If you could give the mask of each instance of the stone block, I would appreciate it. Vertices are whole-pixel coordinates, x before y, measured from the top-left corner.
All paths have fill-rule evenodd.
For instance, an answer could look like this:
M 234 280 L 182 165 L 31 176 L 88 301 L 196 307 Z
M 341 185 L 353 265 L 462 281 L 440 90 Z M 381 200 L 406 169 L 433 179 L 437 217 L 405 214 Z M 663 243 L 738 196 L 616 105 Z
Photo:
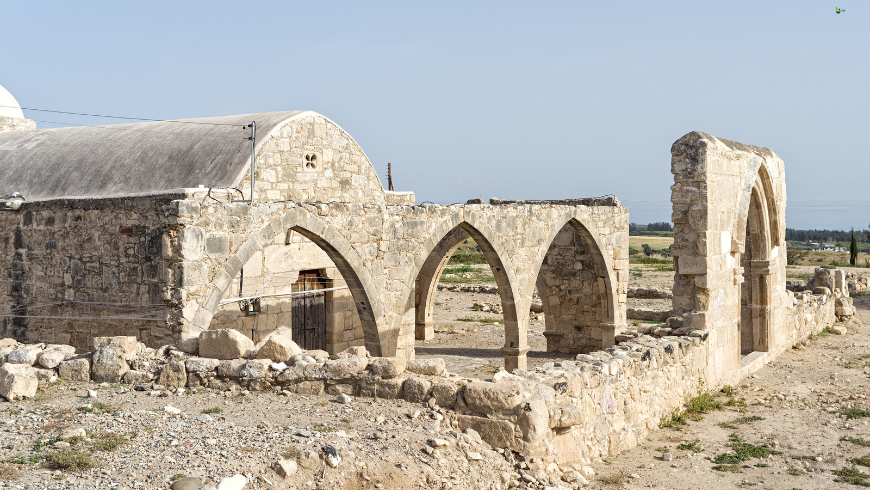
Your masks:
M 384 379 L 377 383 L 375 394 L 377 398 L 388 399 L 395 399 L 402 398 L 403 390 L 405 379 L 401 376 L 396 378 Z
M 35 396 L 38 388 L 38 380 L 34 369 L 31 365 L 25 364 L 13 364 L 7 363 L 0 367 L 0 395 L 10 401 L 14 401 L 24 398 L 31 398 Z
M 65 353 L 59 350 L 50 350 L 52 351 L 43 352 L 39 357 L 39 364 L 43 367 L 47 369 L 53 369 L 57 367 L 60 363 L 64 361 L 66 357 Z
M 232 359 L 221 361 L 217 369 L 217 374 L 222 378 L 240 378 L 246 363 L 246 359 Z
M 276 335 L 268 338 L 263 345 L 258 351 L 256 355 L 256 359 L 267 359 L 276 362 L 286 362 L 293 356 L 302 352 L 298 345 L 291 339 L 282 335 Z
M 101 347 L 94 350 L 91 362 L 91 379 L 95 382 L 119 383 L 126 372 L 130 369 L 120 350 L 115 347 Z
M 324 365 L 324 371 L 326 376 L 331 379 L 342 379 L 364 371 L 368 365 L 368 360 L 363 357 L 350 357 L 352 358 L 326 361 Z
M 195 358 L 190 358 L 185 361 L 185 367 L 188 372 L 206 373 L 215 371 L 221 363 L 220 360 L 208 358 Z
M 402 358 L 374 358 L 371 363 L 372 371 L 373 373 L 386 379 L 393 378 L 403 373 L 406 367 L 406 360 Z
M 437 405 L 444 408 L 451 409 L 455 406 L 459 389 L 459 386 L 452 382 L 447 381 L 445 382 L 435 383 L 432 388 L 432 393 Z
M 5 362 L 11 364 L 24 364 L 32 367 L 37 362 L 38 358 L 42 351 L 41 349 L 36 348 L 29 346 L 24 346 L 9 352 L 6 356 Z
M 86 382 L 90 380 L 90 363 L 88 359 L 84 358 L 77 358 L 75 359 L 71 359 L 61 362 L 58 368 L 58 374 L 61 379 L 69 381 L 77 381 Z
M 241 371 L 241 377 L 251 379 L 263 379 L 269 377 L 269 371 L 272 361 L 268 359 L 256 359 L 247 361 Z
M 464 397 L 469 409 L 481 414 L 490 414 L 513 411 L 514 409 L 523 399 L 522 391 L 518 387 L 501 384 L 496 384 L 488 382 L 474 382 L 467 385 L 465 389 Z
M 199 350 L 200 356 L 203 357 L 224 360 L 243 358 L 249 357 L 255 348 L 253 341 L 236 330 L 228 329 L 202 331 L 200 335 Z
M 441 376 L 446 370 L 444 360 L 441 358 L 430 358 L 428 359 L 419 359 L 411 360 L 407 362 L 406 370 L 413 373 L 431 376 Z
M 169 388 L 181 388 L 186 386 L 187 382 L 187 374 L 184 362 L 178 361 L 168 363 L 164 366 L 159 377 L 158 383 Z
M 114 337 L 94 337 L 94 350 L 106 347 L 114 348 L 118 350 L 125 360 L 130 360 L 135 359 L 139 352 L 140 346 L 135 336 L 118 336 Z
M 428 398 L 432 385 L 430 381 L 424 378 L 413 376 L 406 379 L 403 387 L 404 399 L 412 403 L 420 403 L 424 401 Z
M 150 383 L 154 377 L 149 372 L 134 370 L 130 370 L 123 375 L 122 380 L 124 383 L 133 385 Z M 162 382 L 159 384 L 163 384 Z
M 707 270 L 706 258 L 702 256 L 680 256 L 678 259 L 678 274 L 705 274 Z
M 514 426 L 509 421 L 503 420 L 497 420 L 467 415 L 461 415 L 457 417 L 457 422 L 461 431 L 471 429 L 475 431 L 480 435 L 481 439 L 496 448 L 510 448 L 514 446 Z
M 295 475 L 298 469 L 297 461 L 287 460 L 281 459 L 274 464 L 273 468 L 278 475 L 279 476 L 286 479 Z

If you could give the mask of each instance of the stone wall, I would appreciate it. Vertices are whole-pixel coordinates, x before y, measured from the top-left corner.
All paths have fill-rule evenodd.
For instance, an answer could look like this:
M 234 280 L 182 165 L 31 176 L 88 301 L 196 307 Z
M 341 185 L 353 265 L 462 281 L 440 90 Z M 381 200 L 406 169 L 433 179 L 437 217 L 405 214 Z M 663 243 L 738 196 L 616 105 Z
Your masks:
M 326 117 L 312 113 L 304 113 L 266 135 L 258 135 L 258 147 L 255 163 L 256 176 L 255 185 L 255 201 L 272 201 L 291 200 L 299 202 L 328 202 L 385 203 L 385 192 L 374 169 L 363 151 L 345 131 Z M 248 171 L 239 187 L 247 197 L 250 187 L 250 175 Z M 413 193 L 410 198 L 413 205 Z
M 70 344 L 79 349 L 90 349 L 93 337 L 112 335 L 133 335 L 149 344 L 160 344 L 172 337 L 165 327 L 162 288 L 169 282 L 163 260 L 165 234 L 161 206 L 179 195 L 90 200 L 58 200 L 26 203 L 21 211 L 0 211 L 0 267 L 5 273 L 0 280 L 0 307 L 5 315 L 0 322 L 0 335 L 22 340 Z
M 33 120 L 5 117 L 0 117 L 0 133 L 10 131 L 16 131 L 36 129 L 36 122 Z

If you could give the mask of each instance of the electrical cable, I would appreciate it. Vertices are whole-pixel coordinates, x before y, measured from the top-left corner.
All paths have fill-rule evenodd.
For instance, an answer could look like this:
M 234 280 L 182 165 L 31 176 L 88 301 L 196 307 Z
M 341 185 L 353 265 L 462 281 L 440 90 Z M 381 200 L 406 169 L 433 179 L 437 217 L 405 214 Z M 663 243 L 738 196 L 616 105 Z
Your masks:
M 30 108 L 4 105 L 0 105 L 0 107 L 17 109 L 33 111 L 72 115 L 92 117 L 107 118 L 139 121 L 148 122 L 169 122 L 185 124 L 214 125 L 212 126 L 244 126 L 239 124 L 219 123 L 212 123 L 195 121 L 179 120 L 175 119 L 171 120 L 165 120 L 133 117 L 105 115 L 72 112 L 46 109 Z

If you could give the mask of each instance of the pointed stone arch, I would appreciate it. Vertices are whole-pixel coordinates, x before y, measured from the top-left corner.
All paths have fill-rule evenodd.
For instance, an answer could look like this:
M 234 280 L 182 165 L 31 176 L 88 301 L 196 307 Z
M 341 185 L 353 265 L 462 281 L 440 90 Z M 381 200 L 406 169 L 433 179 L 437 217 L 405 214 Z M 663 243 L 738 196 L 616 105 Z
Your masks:
M 374 355 L 390 355 L 390 343 L 378 326 L 379 319 L 383 318 L 383 305 L 371 300 L 378 297 L 371 276 L 362 259 L 354 248 L 334 227 L 302 208 L 294 208 L 279 216 L 271 218 L 268 223 L 256 232 L 250 234 L 244 242 L 215 274 L 200 305 L 194 321 L 196 327 L 202 330 L 208 329 L 212 318 L 233 278 L 238 274 L 245 263 L 279 233 L 290 231 L 294 231 L 315 243 L 327 254 L 346 281 L 354 300 L 362 327 L 367 350 Z
M 743 253 L 745 248 L 746 226 L 752 198 L 754 192 L 758 193 L 759 197 L 764 205 L 769 233 L 768 240 L 772 247 L 781 242 L 779 216 L 779 211 L 776 206 L 777 198 L 766 159 L 759 155 L 754 155 L 749 164 L 740 187 L 740 193 L 737 205 L 737 214 L 735 218 L 732 233 L 731 253 Z
M 525 369 L 528 347 L 526 322 L 520 317 L 517 302 L 516 279 L 510 258 L 494 232 L 484 220 L 479 218 L 475 213 L 464 210 L 439 223 L 425 242 L 415 253 L 416 261 L 406 283 L 415 289 L 408 292 L 407 300 L 403 301 L 405 309 L 415 309 L 415 322 L 422 322 L 421 328 L 425 329 L 426 318 L 431 319 L 431 311 L 437 281 L 442 271 L 456 247 L 470 235 L 477 243 L 486 257 L 497 283 L 505 322 L 505 345 L 501 349 L 505 356 L 505 366 L 508 371 L 518 368 Z M 418 307 L 423 309 L 422 313 L 417 311 Z
M 566 213 L 549 232 L 539 248 L 535 257 L 532 261 L 532 274 L 533 280 L 528 283 L 523 293 L 524 297 L 531 299 L 535 289 L 541 268 L 551 245 L 559 233 L 566 225 L 571 226 L 582 241 L 589 253 L 595 266 L 595 272 L 598 276 L 601 307 L 601 313 L 600 326 L 602 330 L 602 339 L 601 348 L 606 348 L 615 344 L 615 335 L 625 327 L 625 314 L 624 301 L 620 302 L 620 293 L 625 294 L 618 287 L 617 272 L 614 268 L 612 256 L 606 253 L 603 242 L 595 231 L 595 227 L 590 225 L 586 216 L 573 210 Z

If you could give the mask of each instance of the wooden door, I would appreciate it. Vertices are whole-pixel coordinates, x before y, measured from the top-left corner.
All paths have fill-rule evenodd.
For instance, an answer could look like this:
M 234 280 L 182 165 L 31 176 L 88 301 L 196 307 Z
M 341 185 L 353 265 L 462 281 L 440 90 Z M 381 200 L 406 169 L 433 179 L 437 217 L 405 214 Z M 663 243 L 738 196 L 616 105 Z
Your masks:
M 317 291 L 325 288 L 324 283 L 319 270 L 313 271 L 301 271 L 297 282 L 293 284 L 292 292 L 301 294 L 292 296 L 292 338 L 303 350 L 321 350 L 326 348 L 326 314 L 325 293 Z

